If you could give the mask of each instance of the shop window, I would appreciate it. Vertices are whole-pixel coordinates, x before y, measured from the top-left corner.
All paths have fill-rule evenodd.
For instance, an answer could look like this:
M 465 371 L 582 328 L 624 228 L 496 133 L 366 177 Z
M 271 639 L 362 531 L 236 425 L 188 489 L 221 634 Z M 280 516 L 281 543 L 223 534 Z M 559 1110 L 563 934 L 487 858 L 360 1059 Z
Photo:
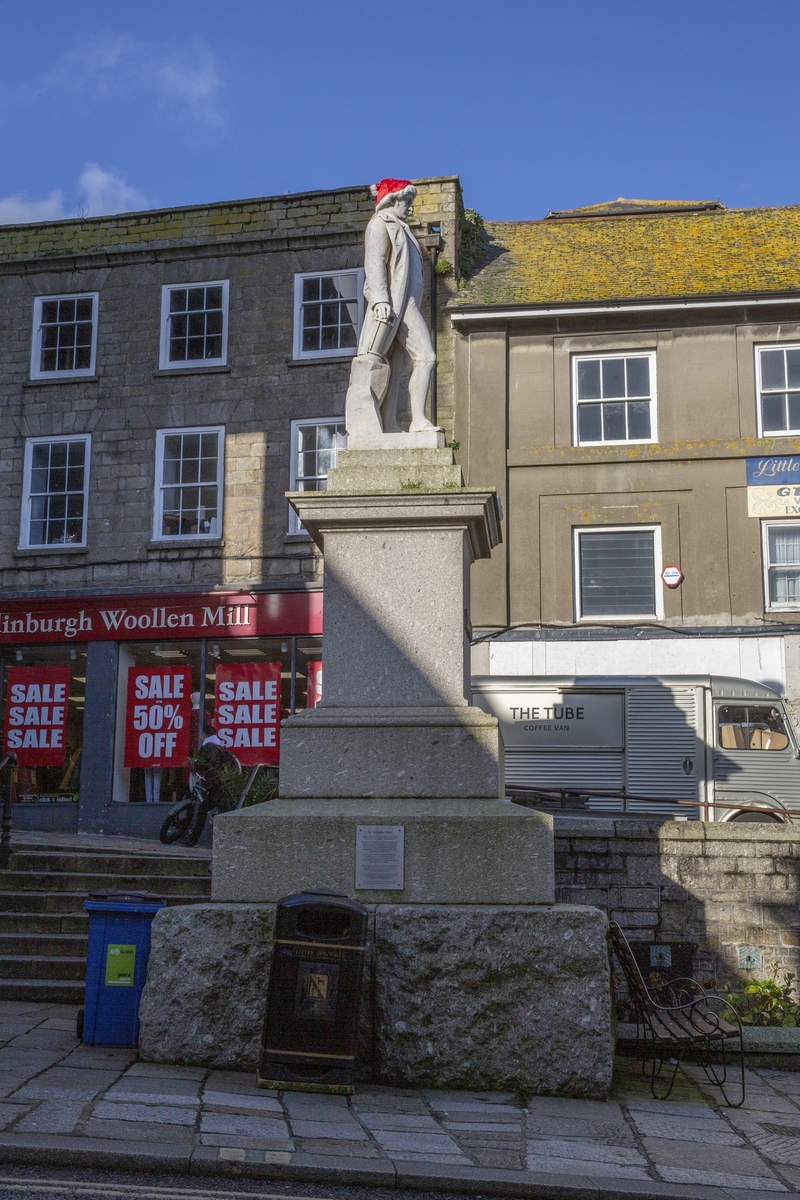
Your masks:
M 226 365 L 227 359 L 229 281 L 216 281 L 208 283 L 185 285 L 167 285 L 162 290 L 160 369 L 168 369 Z
M 41 645 L 37 646 L 6 646 L 0 653 L 3 683 L 0 699 L 0 722 L 3 732 L 3 752 L 13 751 L 19 763 L 14 774 L 12 800 L 19 804 L 66 804 L 78 802 L 83 761 L 83 725 L 86 673 L 86 648 L 83 644 L 68 647 Z
M 800 521 L 778 523 L 762 522 L 764 574 L 766 607 L 771 610 L 795 610 L 800 608 Z
M 656 441 L 655 353 L 632 355 L 578 356 L 573 359 L 573 409 L 574 441 L 576 445 L 648 442 Z
M 341 419 L 333 418 L 326 420 L 292 421 L 291 442 L 291 461 L 289 491 L 318 491 L 327 489 L 327 472 L 337 466 L 338 450 L 346 449 L 347 435 L 344 423 Z M 305 532 L 294 510 L 290 508 L 289 533 L 296 534 Z
M 724 750 L 739 750 L 779 751 L 787 749 L 790 743 L 781 711 L 776 707 L 768 705 L 723 705 L 718 707 L 718 745 Z
M 98 299 L 98 293 L 87 293 L 57 296 L 39 297 L 34 300 L 34 317 L 31 359 L 31 379 L 60 378 L 91 376 L 95 371 Z
M 158 430 L 157 437 L 156 483 L 154 537 L 159 540 L 184 537 L 213 538 L 221 536 L 222 524 L 222 492 L 224 457 L 224 427 L 194 429 Z
M 800 433 L 800 345 L 776 347 L 761 347 L 757 349 L 757 383 L 759 399 L 759 433 L 764 436 Z
M 85 545 L 86 531 L 90 436 L 72 438 L 33 438 L 26 441 L 23 471 L 24 477 L 20 540 L 20 547 L 71 545 Z
M 623 619 L 638 617 L 661 618 L 663 614 L 657 580 L 661 570 L 660 527 L 629 526 L 622 528 L 575 531 L 575 570 L 578 619 L 616 618 Z
M 175 804 L 189 787 L 193 760 L 205 737 L 216 736 L 243 764 L 242 786 L 252 766 L 276 767 L 280 754 L 280 721 L 298 709 L 315 706 L 321 696 L 321 637 L 305 637 L 167 641 L 158 643 L 120 643 L 117 691 L 117 715 L 113 798 L 115 802 Z
M 295 276 L 294 333 L 293 355 L 296 360 L 355 354 L 363 313 L 363 270 L 352 270 L 323 274 L 299 274 Z

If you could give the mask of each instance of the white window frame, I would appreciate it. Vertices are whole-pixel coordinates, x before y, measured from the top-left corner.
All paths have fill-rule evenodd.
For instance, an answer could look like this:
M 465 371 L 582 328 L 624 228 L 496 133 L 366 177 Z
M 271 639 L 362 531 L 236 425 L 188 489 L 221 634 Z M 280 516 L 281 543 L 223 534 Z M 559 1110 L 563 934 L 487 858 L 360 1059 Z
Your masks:
M 184 371 L 201 370 L 210 367 L 227 365 L 229 310 L 229 280 L 203 280 L 194 282 L 184 282 L 162 285 L 159 370 Z M 172 291 L 199 288 L 222 287 L 222 353 L 219 357 L 194 360 L 169 360 L 169 333 L 170 299 Z
M 53 552 L 63 547 L 85 547 L 87 543 L 89 484 L 91 457 L 91 434 L 67 434 L 29 438 L 25 442 L 23 465 L 23 484 L 20 526 L 19 549 L 34 549 Z M 82 536 L 80 542 L 60 543 L 30 543 L 30 535 L 31 479 L 33 446 L 43 444 L 50 444 L 56 442 L 83 442 L 86 447 L 85 455 L 83 495 L 84 499 Z
M 629 350 L 615 352 L 596 351 L 571 355 L 571 394 L 573 446 L 590 446 L 651 444 L 658 441 L 657 416 L 656 350 Z M 648 358 L 650 362 L 650 380 L 651 434 L 649 438 L 594 441 L 589 442 L 580 440 L 578 421 L 578 363 L 582 361 L 595 360 L 624 359 L 628 358 Z M 602 404 L 602 400 L 584 402 Z M 622 403 L 628 402 L 626 398 L 617 398 Z M 604 402 L 610 403 L 615 401 L 610 399 Z
M 152 540 L 169 544 L 214 541 L 221 539 L 223 527 L 224 509 L 225 425 L 168 428 L 156 429 L 156 453 Z M 189 434 L 209 434 L 218 433 L 217 467 L 218 471 L 217 485 L 218 489 L 218 530 L 212 533 L 182 534 L 162 534 L 163 506 L 163 493 L 165 489 L 163 482 L 164 446 L 165 438 L 172 435 Z M 165 485 L 171 487 L 176 485 Z
M 763 586 L 764 590 L 764 612 L 787 612 L 800 611 L 800 601 L 794 604 L 786 603 L 770 603 L 769 571 L 770 565 L 769 552 L 769 529 L 793 526 L 800 529 L 800 521 L 789 519 L 775 520 L 761 520 Z
M 293 492 L 298 490 L 297 458 L 298 452 L 298 439 L 299 431 L 303 428 L 329 424 L 340 425 L 345 425 L 345 417 L 341 416 L 310 418 L 291 421 L 290 448 L 289 491 Z M 288 534 L 292 536 L 301 535 L 309 536 L 306 531 L 295 511 L 290 504 L 289 513 Z
M 97 332 L 98 326 L 99 292 L 81 291 L 34 297 L 33 322 L 31 348 L 30 379 L 37 380 L 82 378 L 94 376 L 96 371 Z M 70 370 L 56 370 L 50 371 L 41 369 L 42 335 L 42 304 L 49 301 L 88 299 L 93 300 L 92 317 L 92 335 L 90 361 L 89 367 Z
M 800 350 L 800 342 L 795 341 L 791 342 L 784 342 L 760 343 L 754 346 L 755 362 L 754 368 L 755 376 L 758 437 L 775 438 L 797 436 L 800 432 L 800 428 L 765 432 L 763 428 L 763 417 L 761 400 L 762 392 L 761 363 L 761 351 L 768 350 Z M 786 387 L 786 391 L 797 391 Z
M 573 526 L 573 553 L 574 609 L 576 623 L 593 623 L 611 621 L 628 624 L 635 624 L 645 620 L 664 620 L 662 569 L 663 571 L 661 532 L 661 524 L 630 524 L 611 526 Z M 656 612 L 648 614 L 619 614 L 613 613 L 584 616 L 581 612 L 581 571 L 580 536 L 586 534 L 621 533 L 642 533 L 653 532 L 654 568 L 654 595 Z
M 302 347 L 302 302 L 303 284 L 306 279 L 350 275 L 356 276 L 356 298 L 358 309 L 356 336 L 358 342 L 364 318 L 364 268 L 342 268 L 344 269 L 320 270 L 295 274 L 294 279 L 293 351 L 293 359 L 298 360 L 308 360 L 353 357 L 357 352 L 357 347 L 326 350 L 305 351 Z

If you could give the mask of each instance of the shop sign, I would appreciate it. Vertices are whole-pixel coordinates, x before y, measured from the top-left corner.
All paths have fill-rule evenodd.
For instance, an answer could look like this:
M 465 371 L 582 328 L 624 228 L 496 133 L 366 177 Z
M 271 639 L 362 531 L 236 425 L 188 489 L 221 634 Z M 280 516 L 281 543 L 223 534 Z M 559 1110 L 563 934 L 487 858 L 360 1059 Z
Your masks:
M 296 593 L 222 593 L 171 595 L 162 594 L 118 597 L 85 597 L 35 602 L 12 601 L 0 604 L 0 637 L 5 644 L 38 643 L 64 643 L 105 640 L 112 641 L 228 637 L 282 636 L 322 633 L 322 592 Z
M 623 746 L 623 697 L 621 693 L 597 693 L 516 691 L 505 693 L 475 693 L 474 703 L 497 717 L 500 724 L 504 745 L 509 748 L 552 750 L 565 749 L 621 750 Z
M 68 698 L 71 674 L 68 667 L 9 667 L 7 673 L 6 720 L 4 742 L 4 753 L 13 752 L 17 757 L 18 766 L 27 767 L 60 766 L 64 764 Z
M 308 662 L 307 667 L 307 691 L 306 708 L 314 708 L 320 703 L 322 696 L 322 660 L 313 660 Z
M 789 517 L 800 516 L 800 454 L 780 457 L 746 458 L 747 508 L 749 517 Z
M 189 755 L 191 703 L 191 668 L 175 666 L 141 667 L 129 667 L 128 676 L 124 764 L 125 768 L 142 767 L 172 767 L 185 765 Z
M 276 765 L 279 757 L 279 742 L 281 662 L 252 663 L 218 664 L 215 675 L 215 726 L 217 734 L 224 746 L 235 755 L 243 766 Z

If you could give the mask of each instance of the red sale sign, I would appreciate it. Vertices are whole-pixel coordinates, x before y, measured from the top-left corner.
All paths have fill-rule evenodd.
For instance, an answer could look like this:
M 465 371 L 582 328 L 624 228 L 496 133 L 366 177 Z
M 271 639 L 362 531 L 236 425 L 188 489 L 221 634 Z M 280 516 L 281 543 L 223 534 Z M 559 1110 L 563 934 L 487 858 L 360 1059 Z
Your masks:
M 277 764 L 279 756 L 279 742 L 281 662 L 222 664 L 217 666 L 215 675 L 216 687 L 215 725 L 220 740 L 239 760 L 243 766 Z
M 4 751 L 16 754 L 18 764 L 23 767 L 62 766 L 65 759 L 65 739 L 70 673 L 70 667 L 9 667 L 8 678 Z
M 188 758 L 191 708 L 191 667 L 159 666 L 155 667 L 130 667 L 128 673 L 126 728 L 124 767 L 157 767 L 184 766 Z
M 307 667 L 307 690 L 306 707 L 311 708 L 315 707 L 320 703 L 322 696 L 322 669 L 323 665 L 321 660 L 313 660 L 308 662 Z

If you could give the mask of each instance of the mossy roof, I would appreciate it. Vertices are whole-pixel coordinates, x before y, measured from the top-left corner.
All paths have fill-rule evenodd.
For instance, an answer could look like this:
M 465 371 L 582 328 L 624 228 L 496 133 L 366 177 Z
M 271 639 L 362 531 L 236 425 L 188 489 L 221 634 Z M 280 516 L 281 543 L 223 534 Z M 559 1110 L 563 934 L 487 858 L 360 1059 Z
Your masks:
M 788 292 L 800 290 L 800 205 L 792 207 L 663 213 L 631 216 L 547 219 L 527 222 L 486 222 L 489 243 L 483 263 L 451 303 L 452 308 L 491 305 L 531 305 Z

